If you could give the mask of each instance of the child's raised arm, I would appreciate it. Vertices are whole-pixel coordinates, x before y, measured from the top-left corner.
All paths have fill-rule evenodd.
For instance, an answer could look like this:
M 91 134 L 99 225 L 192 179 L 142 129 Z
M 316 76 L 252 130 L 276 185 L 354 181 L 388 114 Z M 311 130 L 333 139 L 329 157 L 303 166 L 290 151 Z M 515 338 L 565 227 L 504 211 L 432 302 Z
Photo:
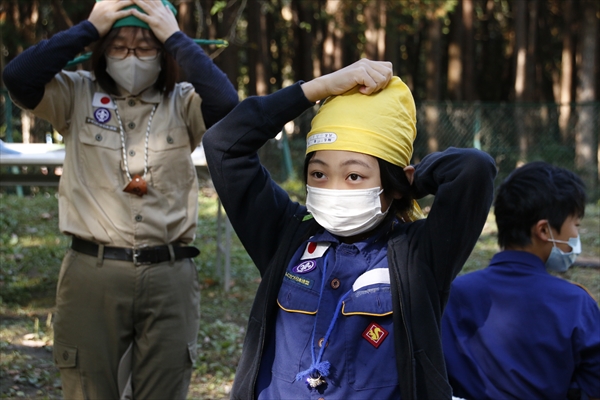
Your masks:
M 344 93 L 352 89 L 357 86 L 360 86 L 359 91 L 364 94 L 370 94 L 378 91 L 387 86 L 393 75 L 392 63 L 383 61 L 375 61 L 362 59 L 344 68 L 326 75 L 316 78 L 302 85 L 303 92 L 309 101 L 314 102 L 332 95 L 336 95 Z

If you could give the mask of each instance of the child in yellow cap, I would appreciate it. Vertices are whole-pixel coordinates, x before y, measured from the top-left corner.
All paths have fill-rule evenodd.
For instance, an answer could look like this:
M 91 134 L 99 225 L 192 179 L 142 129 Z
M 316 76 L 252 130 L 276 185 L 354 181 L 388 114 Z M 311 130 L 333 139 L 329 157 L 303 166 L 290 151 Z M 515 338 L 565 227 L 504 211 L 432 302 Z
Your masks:
M 426 156 L 417 166 L 409 165 L 416 132 L 416 109 L 409 88 L 397 77 L 393 77 L 391 63 L 361 60 L 343 69 L 305 83 L 300 82 L 268 96 L 248 98 L 206 133 L 203 143 L 213 182 L 236 232 L 260 272 L 262 278 L 251 313 L 242 354 L 232 392 L 231 399 L 450 399 L 452 394 L 447 378 L 440 340 L 440 321 L 450 286 L 477 241 L 491 205 L 496 168 L 488 154 L 472 149 L 451 149 Z M 273 180 L 256 155 L 259 148 L 319 99 L 324 99 L 307 136 L 306 173 L 307 195 L 306 206 L 293 201 Z M 437 195 L 428 217 L 423 219 L 414 200 L 428 194 Z
M 227 77 L 197 45 L 179 29 L 172 4 L 166 0 L 102 0 L 96 2 L 88 19 L 29 48 L 9 63 L 3 72 L 4 81 L 13 98 L 20 106 L 49 121 L 65 140 L 65 161 L 59 189 L 59 229 L 72 237 L 72 244 L 63 261 L 57 289 L 57 312 L 54 324 L 54 359 L 61 373 L 63 397 L 68 400 L 87 399 L 185 399 L 195 358 L 199 319 L 199 287 L 193 258 L 200 253 L 192 244 L 196 230 L 198 202 L 198 184 L 191 154 L 198 144 L 205 130 L 232 109 L 238 102 L 237 93 Z M 64 71 L 65 65 L 95 41 L 91 71 Z M 189 81 L 177 83 L 177 65 L 182 68 Z

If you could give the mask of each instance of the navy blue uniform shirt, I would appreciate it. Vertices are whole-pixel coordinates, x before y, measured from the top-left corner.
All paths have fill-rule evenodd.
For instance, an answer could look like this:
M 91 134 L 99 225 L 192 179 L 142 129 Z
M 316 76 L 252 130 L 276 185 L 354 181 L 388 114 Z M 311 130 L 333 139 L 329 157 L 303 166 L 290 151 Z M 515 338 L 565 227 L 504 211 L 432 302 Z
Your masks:
M 273 339 L 268 341 L 257 383 L 257 398 L 262 399 L 316 399 L 323 397 L 330 399 L 363 399 L 379 398 L 383 399 L 400 398 L 394 350 L 392 311 L 392 304 L 387 257 L 387 241 L 393 222 L 388 217 L 369 239 L 351 244 L 342 243 L 331 233 L 323 231 L 313 236 L 296 251 L 287 268 L 277 301 L 279 306 Z M 296 380 L 296 375 L 310 367 L 313 360 L 323 347 L 322 361 L 330 361 L 330 374 L 325 379 L 326 383 L 310 390 L 305 379 Z M 325 342 L 329 329 L 331 334 Z M 326 266 L 324 281 L 322 275 Z
M 565 399 L 570 386 L 576 385 L 591 397 L 600 397 L 600 310 L 593 298 L 580 287 L 548 273 L 542 260 L 531 253 L 519 251 L 504 251 L 495 255 L 487 268 L 458 277 L 452 284 L 449 301 L 442 319 L 442 339 L 450 382 L 456 396 L 472 399 Z

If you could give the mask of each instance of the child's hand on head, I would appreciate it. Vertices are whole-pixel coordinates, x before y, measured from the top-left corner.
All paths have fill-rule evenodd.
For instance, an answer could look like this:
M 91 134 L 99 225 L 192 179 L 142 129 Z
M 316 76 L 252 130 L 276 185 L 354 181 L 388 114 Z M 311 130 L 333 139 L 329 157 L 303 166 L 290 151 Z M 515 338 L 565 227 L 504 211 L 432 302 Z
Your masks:
M 301 85 L 308 100 L 314 102 L 332 95 L 338 95 L 346 92 L 358 86 L 361 93 L 368 95 L 376 92 L 386 87 L 393 75 L 392 63 L 384 61 L 374 61 L 366 59 L 362 59 L 342 69 L 320 77 Z
M 96 2 L 88 18 L 88 21 L 93 24 L 98 31 L 101 38 L 108 33 L 116 21 L 122 18 L 124 18 L 132 14 L 132 9 L 124 10 L 122 9 L 133 4 L 132 0 L 121 0 L 117 1 L 113 0 L 104 0 L 102 1 Z

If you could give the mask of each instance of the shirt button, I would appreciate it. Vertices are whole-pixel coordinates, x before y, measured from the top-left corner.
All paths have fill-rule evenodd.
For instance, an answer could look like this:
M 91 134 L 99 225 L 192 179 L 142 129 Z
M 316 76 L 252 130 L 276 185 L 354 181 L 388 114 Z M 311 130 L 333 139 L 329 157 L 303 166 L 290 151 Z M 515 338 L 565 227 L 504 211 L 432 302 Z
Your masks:
M 103 138 L 101 134 L 96 134 L 95 136 L 95 140 L 98 141 L 102 141 Z
M 132 107 L 135 106 L 136 103 L 135 100 L 131 99 L 128 101 L 128 105 Z
M 135 157 L 136 152 L 134 150 L 130 150 L 129 153 L 129 155 L 133 157 L 134 155 Z
M 128 126 L 129 129 L 134 129 L 136 126 L 137 125 L 133 122 L 129 122 L 127 126 Z
M 68 352 L 66 351 L 64 351 L 62 355 L 62 356 L 65 361 L 68 360 L 69 356 Z
M 338 289 L 340 286 L 340 280 L 336 278 L 335 278 L 331 280 L 330 285 L 332 289 Z
M 172 144 L 174 143 L 174 141 L 172 137 L 168 136 L 166 140 L 167 140 L 167 143 Z
M 324 338 L 320 338 L 318 342 L 318 346 L 321 347 L 323 346 Z M 326 343 L 325 345 L 327 348 L 328 344 L 328 343 Z
M 137 222 L 141 222 L 143 218 L 142 217 L 141 215 L 136 215 L 135 217 L 135 221 Z

